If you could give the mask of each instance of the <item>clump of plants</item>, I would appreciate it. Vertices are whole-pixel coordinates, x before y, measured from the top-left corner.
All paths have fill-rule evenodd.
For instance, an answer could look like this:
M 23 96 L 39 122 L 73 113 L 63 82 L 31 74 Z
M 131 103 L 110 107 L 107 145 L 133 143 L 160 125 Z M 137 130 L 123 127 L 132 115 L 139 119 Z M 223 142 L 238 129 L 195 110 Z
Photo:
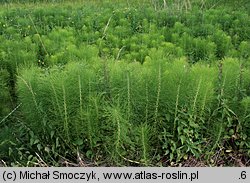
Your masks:
M 80 166 L 84 161 L 91 161 L 90 165 L 141 166 L 177 166 L 193 158 L 204 161 L 205 164 L 216 166 L 224 159 L 224 165 L 229 165 L 235 155 L 238 162 L 245 162 L 249 155 L 249 109 L 250 104 L 249 35 L 250 31 L 249 12 L 236 10 L 229 3 L 222 8 L 219 2 L 215 7 L 211 0 L 202 3 L 185 1 L 181 3 L 160 1 L 142 2 L 138 1 L 114 3 L 106 1 L 98 2 L 87 2 L 83 5 L 76 1 L 74 5 L 70 3 L 41 3 L 18 7 L 14 4 L 4 4 L 3 7 L 9 5 L 9 9 L 1 9 L 0 24 L 0 131 L 0 159 L 4 164 L 14 166 Z

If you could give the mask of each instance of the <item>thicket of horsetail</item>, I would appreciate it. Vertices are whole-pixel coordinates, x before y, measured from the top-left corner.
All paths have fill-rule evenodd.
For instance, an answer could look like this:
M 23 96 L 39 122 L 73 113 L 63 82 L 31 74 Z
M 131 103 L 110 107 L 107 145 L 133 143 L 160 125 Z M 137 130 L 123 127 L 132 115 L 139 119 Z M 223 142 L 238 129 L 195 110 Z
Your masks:
M 223 66 L 222 81 L 218 79 L 219 72 L 217 66 L 208 66 L 200 64 L 190 65 L 183 59 L 171 61 L 153 60 L 149 63 L 141 64 L 133 63 L 127 64 L 110 60 L 107 68 L 109 72 L 110 97 L 106 97 L 102 82 L 103 72 L 102 61 L 97 61 L 94 68 L 91 63 L 74 63 L 67 65 L 62 71 L 55 67 L 51 73 L 44 73 L 43 69 L 30 68 L 22 72 L 18 83 L 20 100 L 23 104 L 22 108 L 26 113 L 28 124 L 35 132 L 45 133 L 50 125 L 51 130 L 56 130 L 56 134 L 62 137 L 59 141 L 72 142 L 78 142 L 83 149 L 91 151 L 95 155 L 98 151 L 102 151 L 102 155 L 108 155 L 116 163 L 129 161 L 148 165 L 154 161 L 149 154 L 164 152 L 171 155 L 171 158 L 179 160 L 188 154 L 197 156 L 207 149 L 203 147 L 206 138 L 211 140 L 214 148 L 233 135 L 231 130 L 240 130 L 234 128 L 243 128 L 247 121 L 234 121 L 231 117 L 246 119 L 246 115 L 248 108 L 247 98 L 239 99 L 231 99 L 238 91 L 238 76 L 241 72 L 238 60 L 228 59 L 223 60 Z M 250 79 L 242 81 L 241 89 L 250 84 Z M 234 80 L 227 80 L 228 75 L 235 78 Z M 160 64 L 162 76 L 158 76 Z M 163 93 L 159 96 L 159 85 Z M 159 82 L 159 77 L 161 77 L 161 86 Z M 158 134 L 155 136 L 151 133 Z
M 250 147 L 250 39 L 250 22 L 247 2 L 241 9 L 236 9 L 232 2 L 213 4 L 213 1 L 207 1 L 202 4 L 195 0 L 188 6 L 183 2 L 172 1 L 167 4 L 162 1 L 120 1 L 116 3 L 108 0 L 100 2 L 58 1 L 51 3 L 42 0 L 38 2 L 28 1 L 15 1 L 0 4 L 0 131 L 0 162 L 10 166 L 57 166 L 66 165 L 80 166 L 83 160 L 93 165 L 122 166 L 179 166 L 192 161 L 200 161 L 209 166 L 232 165 L 244 164 L 249 165 Z

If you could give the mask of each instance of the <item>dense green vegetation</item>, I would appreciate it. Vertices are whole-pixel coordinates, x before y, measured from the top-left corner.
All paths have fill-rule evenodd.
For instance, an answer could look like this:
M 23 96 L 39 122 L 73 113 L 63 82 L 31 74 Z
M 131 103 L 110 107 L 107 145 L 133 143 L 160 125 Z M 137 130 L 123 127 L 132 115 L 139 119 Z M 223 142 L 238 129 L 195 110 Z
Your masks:
M 210 166 L 234 166 L 249 165 L 250 147 L 250 13 L 248 11 L 249 3 L 240 0 L 236 8 L 234 1 L 221 2 L 192 0 L 178 1 L 126 1 L 122 2 L 106 1 L 59 1 L 15 1 L 8 0 L 0 5 L 0 128 L 0 165 L 15 166 L 79 166 L 84 161 L 91 165 L 122 166 L 177 166 L 194 159 Z

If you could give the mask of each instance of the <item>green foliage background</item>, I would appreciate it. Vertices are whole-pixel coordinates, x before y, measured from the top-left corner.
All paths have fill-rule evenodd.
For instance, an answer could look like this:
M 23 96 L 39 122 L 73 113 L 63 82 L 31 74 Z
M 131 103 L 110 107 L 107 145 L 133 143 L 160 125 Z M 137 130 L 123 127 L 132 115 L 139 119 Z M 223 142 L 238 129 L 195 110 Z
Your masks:
M 250 3 L 240 2 L 236 8 L 234 1 L 221 2 L 207 1 L 172 1 L 160 1 L 94 1 L 35 1 L 4 1 L 0 6 L 0 122 L 0 160 L 8 166 L 63 166 L 65 161 L 77 166 L 81 157 L 98 165 L 117 166 L 176 166 L 191 158 L 195 158 L 213 166 L 219 166 L 218 151 L 226 166 L 231 165 L 228 157 L 237 156 L 243 162 L 249 161 L 250 133 L 250 72 L 249 68 L 250 30 L 249 12 L 246 7 Z

